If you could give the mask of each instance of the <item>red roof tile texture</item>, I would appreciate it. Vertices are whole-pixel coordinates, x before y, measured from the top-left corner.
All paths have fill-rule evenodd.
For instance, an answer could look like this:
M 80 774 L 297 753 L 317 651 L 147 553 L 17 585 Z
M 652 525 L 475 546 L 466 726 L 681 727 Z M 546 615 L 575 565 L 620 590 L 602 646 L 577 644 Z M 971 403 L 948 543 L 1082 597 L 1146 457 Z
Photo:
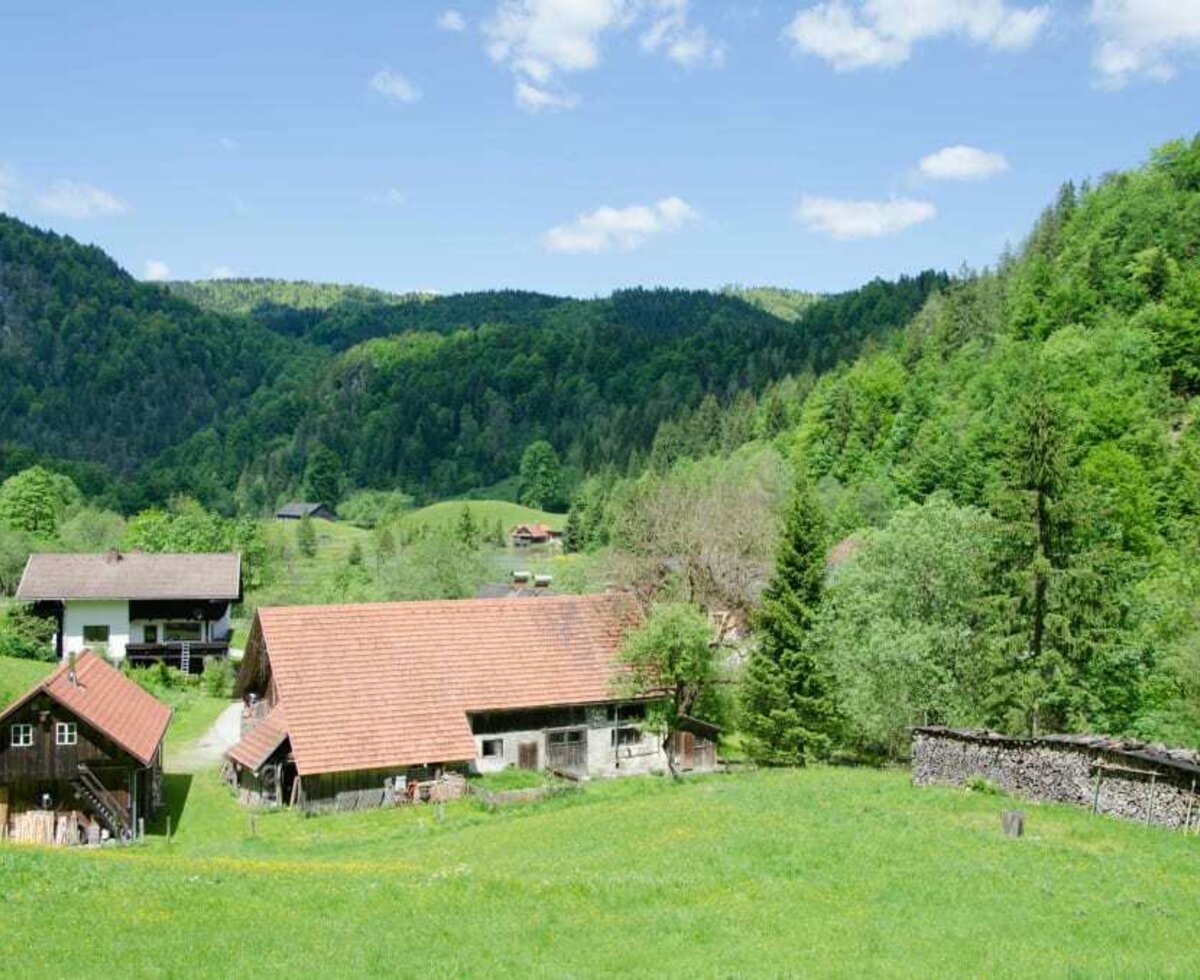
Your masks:
M 518 603 L 506 598 L 330 606 L 260 608 L 255 628 L 264 642 L 300 775 L 474 759 L 476 752 L 467 712 L 613 701 L 620 668 L 615 659 L 625 632 L 637 621 L 637 606 L 627 595 L 607 594 L 584 596 L 550 596 Z
M 257 771 L 269 758 L 288 736 L 286 717 L 282 706 L 278 705 L 228 752 L 229 757 L 249 769 Z
M 76 658 L 74 682 L 70 677 L 70 665 L 66 662 L 46 679 L 0 713 L 0 720 L 41 692 L 46 694 L 90 726 L 110 738 L 144 765 L 151 763 L 166 732 L 171 716 L 171 710 L 95 654 L 85 650 Z

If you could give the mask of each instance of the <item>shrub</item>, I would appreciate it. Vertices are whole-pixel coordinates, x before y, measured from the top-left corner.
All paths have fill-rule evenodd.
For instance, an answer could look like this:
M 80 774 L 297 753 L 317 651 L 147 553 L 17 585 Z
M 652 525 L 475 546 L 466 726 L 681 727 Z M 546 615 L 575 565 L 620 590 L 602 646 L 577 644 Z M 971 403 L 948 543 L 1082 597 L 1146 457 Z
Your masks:
M 234 684 L 234 672 L 232 664 L 226 659 L 206 659 L 204 671 L 202 675 L 202 684 L 205 691 L 209 696 L 219 698 L 231 698 Z
M 1003 790 L 994 782 L 980 775 L 974 775 L 967 780 L 964 785 L 967 791 L 984 795 L 991 795 L 995 796 L 1004 795 Z
M 52 619 L 34 615 L 24 606 L 12 606 L 0 616 L 0 655 L 28 660 L 52 661 L 56 658 L 52 641 L 56 625 Z

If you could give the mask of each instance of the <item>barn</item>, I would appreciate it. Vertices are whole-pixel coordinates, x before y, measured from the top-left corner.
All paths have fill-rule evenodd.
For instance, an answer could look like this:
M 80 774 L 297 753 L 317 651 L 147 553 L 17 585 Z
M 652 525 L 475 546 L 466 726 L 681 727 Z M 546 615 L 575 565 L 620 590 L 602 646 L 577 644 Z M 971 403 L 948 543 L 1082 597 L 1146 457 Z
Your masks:
M 546 596 L 533 603 L 503 598 L 260 609 L 250 634 L 237 686 L 245 702 L 243 740 L 228 753 L 227 773 L 245 803 L 293 804 L 308 809 L 348 809 L 424 796 L 449 773 L 490 773 L 510 766 L 562 772 L 578 778 L 664 771 L 668 763 L 659 733 L 643 729 L 647 701 L 621 692 L 617 654 L 626 631 L 640 621 L 636 604 L 626 594 Z M 681 731 L 670 742 L 679 768 L 704 769 L 715 765 L 715 742 L 701 734 Z
M 92 652 L 86 650 L 59 667 L 49 677 L 5 708 L 0 718 L 0 831 L 13 837 L 28 837 L 22 827 L 54 827 L 55 843 L 76 843 L 83 839 L 130 838 L 138 831 L 140 821 L 151 818 L 163 802 L 162 767 L 162 742 L 171 717 L 171 710 Z

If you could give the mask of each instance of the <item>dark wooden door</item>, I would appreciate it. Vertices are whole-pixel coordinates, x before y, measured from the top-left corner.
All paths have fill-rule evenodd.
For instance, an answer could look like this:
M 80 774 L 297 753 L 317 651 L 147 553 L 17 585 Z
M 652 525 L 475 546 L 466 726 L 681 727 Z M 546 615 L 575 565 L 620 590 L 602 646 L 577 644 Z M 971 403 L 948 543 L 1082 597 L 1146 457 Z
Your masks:
M 529 770 L 535 770 L 539 769 L 538 748 L 537 742 L 523 742 L 518 744 L 518 762 L 519 768 Z

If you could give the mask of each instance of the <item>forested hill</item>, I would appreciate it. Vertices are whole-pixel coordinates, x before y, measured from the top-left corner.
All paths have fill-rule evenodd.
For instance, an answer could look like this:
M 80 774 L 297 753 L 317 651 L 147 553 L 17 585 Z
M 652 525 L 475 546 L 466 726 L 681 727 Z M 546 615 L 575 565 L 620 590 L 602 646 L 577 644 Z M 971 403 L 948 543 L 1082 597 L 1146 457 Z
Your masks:
M 97 461 L 116 471 L 128 473 L 167 447 L 177 444 L 242 402 L 259 387 L 272 381 L 286 362 L 297 358 L 298 352 L 269 331 L 248 322 L 207 313 L 156 286 L 138 283 L 98 248 L 84 246 L 67 237 L 39 230 L 0 214 L 0 438 L 1 443 L 20 444 L 43 455 Z
M 533 441 L 547 439 L 575 471 L 583 474 L 610 463 L 622 467 L 649 448 L 661 423 L 697 406 L 708 394 L 727 404 L 743 392 L 757 392 L 785 374 L 822 369 L 859 351 L 865 342 L 901 328 L 947 277 L 932 272 L 814 302 L 795 322 L 787 322 L 733 295 L 685 290 L 625 290 L 604 299 L 582 301 L 516 293 L 467 294 L 390 307 L 400 318 L 381 323 L 404 327 L 356 345 L 332 358 L 315 387 L 263 389 L 247 408 L 164 456 L 153 469 L 155 487 L 189 489 L 215 501 L 239 486 L 243 501 L 265 501 L 300 483 L 310 458 L 334 459 L 348 487 L 399 487 L 425 497 L 447 496 L 495 483 L 515 474 L 523 451 Z M 381 332 L 380 322 L 364 315 L 356 321 L 365 329 Z

